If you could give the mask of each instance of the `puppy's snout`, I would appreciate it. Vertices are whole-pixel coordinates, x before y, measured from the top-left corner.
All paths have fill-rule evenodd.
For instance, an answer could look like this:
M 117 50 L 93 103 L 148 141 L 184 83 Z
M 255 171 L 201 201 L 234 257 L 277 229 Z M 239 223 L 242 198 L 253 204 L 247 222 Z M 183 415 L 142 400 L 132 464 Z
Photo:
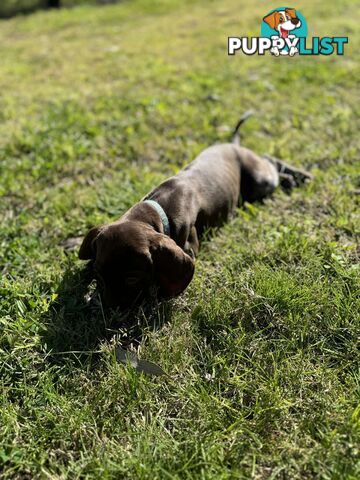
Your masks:
M 293 25 L 297 25 L 299 23 L 299 19 L 297 18 L 293 18 L 292 17 L 291 22 Z

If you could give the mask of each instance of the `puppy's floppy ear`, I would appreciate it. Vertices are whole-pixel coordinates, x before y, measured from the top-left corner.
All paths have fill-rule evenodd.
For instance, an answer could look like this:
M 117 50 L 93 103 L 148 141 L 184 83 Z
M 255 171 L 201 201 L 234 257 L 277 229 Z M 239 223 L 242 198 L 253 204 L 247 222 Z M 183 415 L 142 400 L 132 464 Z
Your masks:
M 95 245 L 95 241 L 101 230 L 103 226 L 96 226 L 91 229 L 84 238 L 84 239 L 80 247 L 78 255 L 81 260 L 87 260 L 94 259 L 95 257 L 96 252 Z
M 290 15 L 291 18 L 297 18 L 296 11 L 295 9 L 291 8 L 287 8 L 286 7 L 285 12 Z
M 263 21 L 269 25 L 274 30 L 277 24 L 278 18 L 279 13 L 275 11 L 263 18 Z
M 170 238 L 161 234 L 157 234 L 156 239 L 150 249 L 153 262 L 155 276 L 160 286 L 160 294 L 166 297 L 173 297 L 178 295 L 186 289 L 192 278 L 194 273 L 194 260 L 187 254 Z

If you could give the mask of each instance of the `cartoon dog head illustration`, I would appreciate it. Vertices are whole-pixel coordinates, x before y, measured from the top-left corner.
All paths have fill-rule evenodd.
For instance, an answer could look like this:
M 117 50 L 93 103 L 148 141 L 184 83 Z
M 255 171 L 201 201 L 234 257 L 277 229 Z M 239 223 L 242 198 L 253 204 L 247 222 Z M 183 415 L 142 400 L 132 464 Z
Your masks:
M 275 11 L 263 18 L 263 21 L 267 23 L 270 27 L 278 32 L 279 37 L 283 38 L 287 38 L 290 32 L 295 29 L 300 27 L 301 23 L 300 19 L 296 16 L 296 10 L 292 8 L 285 8 L 285 10 Z

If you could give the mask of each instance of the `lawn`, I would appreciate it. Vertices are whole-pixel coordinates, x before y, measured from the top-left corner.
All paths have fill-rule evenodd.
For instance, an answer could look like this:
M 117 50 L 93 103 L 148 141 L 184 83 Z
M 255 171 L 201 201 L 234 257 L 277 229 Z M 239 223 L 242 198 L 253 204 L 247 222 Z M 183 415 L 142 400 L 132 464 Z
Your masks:
M 279 58 L 256 56 L 227 56 L 227 36 L 259 36 L 260 21 L 270 7 L 264 2 L 154 0 L 134 0 L 107 7 L 85 6 L 53 12 L 41 12 L 0 22 L 1 59 L 0 64 L 0 361 L 0 479 L 108 479 L 360 479 L 359 276 L 359 88 L 360 10 L 355 0 L 321 2 L 301 0 L 294 6 L 307 18 L 310 36 L 350 36 L 344 56 Z M 143 308 L 124 319 L 120 312 L 104 310 L 92 284 L 88 288 L 87 273 L 75 250 L 64 250 L 63 240 L 84 235 L 90 226 L 114 220 L 158 183 L 190 162 L 206 145 L 226 140 L 242 112 L 251 108 L 258 112 L 242 129 L 243 144 L 260 153 L 268 153 L 311 170 L 315 181 L 289 195 L 279 191 L 263 204 L 245 205 L 231 222 L 204 240 L 192 284 L 178 299 Z M 157 363 L 168 375 L 159 377 L 145 375 L 115 359 L 118 345 L 136 352 L 139 357 Z

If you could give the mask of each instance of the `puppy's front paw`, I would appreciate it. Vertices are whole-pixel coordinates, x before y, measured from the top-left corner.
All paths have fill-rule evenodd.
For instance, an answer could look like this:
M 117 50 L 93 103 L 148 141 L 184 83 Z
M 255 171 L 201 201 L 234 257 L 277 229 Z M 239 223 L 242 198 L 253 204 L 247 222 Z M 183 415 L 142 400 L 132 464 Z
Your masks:
M 275 56 L 279 56 L 280 52 L 279 54 L 279 50 L 278 47 L 274 47 L 269 51 Z
M 289 53 L 290 56 L 293 56 L 300 51 L 298 49 L 297 47 L 291 47 Z

